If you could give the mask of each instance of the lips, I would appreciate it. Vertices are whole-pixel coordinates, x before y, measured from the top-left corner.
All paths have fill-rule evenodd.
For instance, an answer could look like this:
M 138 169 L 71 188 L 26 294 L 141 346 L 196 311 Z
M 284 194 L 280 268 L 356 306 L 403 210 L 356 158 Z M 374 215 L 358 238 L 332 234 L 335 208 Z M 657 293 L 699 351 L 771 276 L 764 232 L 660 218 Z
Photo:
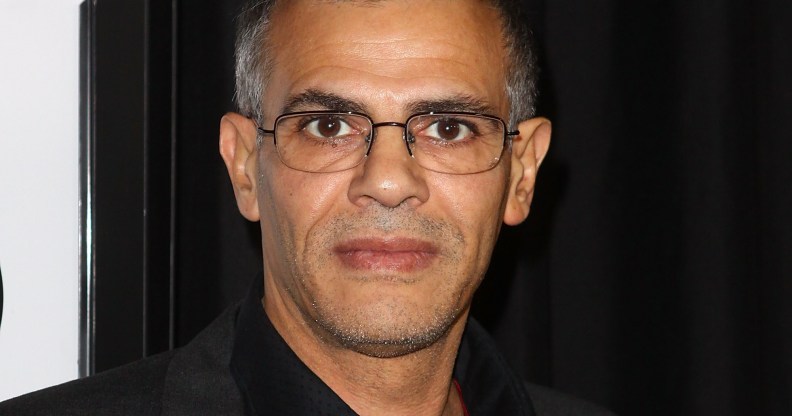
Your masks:
M 413 272 L 428 267 L 437 256 L 438 248 L 430 242 L 408 238 L 359 238 L 345 241 L 335 246 L 333 250 L 344 266 L 354 269 L 391 271 L 398 272 Z

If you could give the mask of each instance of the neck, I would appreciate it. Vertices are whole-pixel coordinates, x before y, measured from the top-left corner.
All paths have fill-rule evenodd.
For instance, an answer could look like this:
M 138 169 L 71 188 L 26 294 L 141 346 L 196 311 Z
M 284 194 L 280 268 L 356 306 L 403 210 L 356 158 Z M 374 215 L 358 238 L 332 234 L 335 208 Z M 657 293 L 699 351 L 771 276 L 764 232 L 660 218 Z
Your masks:
M 454 323 L 446 335 L 428 347 L 392 358 L 373 357 L 344 347 L 328 340 L 329 336 L 322 336 L 296 311 L 289 307 L 282 297 L 269 295 L 275 291 L 265 290 L 265 297 L 262 301 L 266 312 L 276 330 L 300 359 L 349 406 L 357 413 L 363 415 L 378 414 L 401 415 L 464 415 L 462 401 L 453 383 L 452 374 L 457 353 L 467 316 L 467 311 Z
M 395 358 L 378 358 L 366 356 L 359 353 L 334 347 L 320 347 L 320 356 L 305 350 L 306 364 L 351 407 L 359 414 L 420 415 L 448 415 L 461 414 L 461 401 L 452 382 L 452 374 L 458 341 L 451 352 L 446 352 L 450 340 L 446 337 L 436 349 L 432 347 Z

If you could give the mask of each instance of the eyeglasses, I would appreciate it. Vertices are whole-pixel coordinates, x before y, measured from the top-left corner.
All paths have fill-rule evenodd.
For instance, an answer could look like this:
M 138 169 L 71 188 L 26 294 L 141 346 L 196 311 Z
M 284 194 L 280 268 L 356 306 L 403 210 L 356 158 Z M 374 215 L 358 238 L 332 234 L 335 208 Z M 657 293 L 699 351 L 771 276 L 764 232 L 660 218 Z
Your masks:
M 508 131 L 503 120 L 494 116 L 464 112 L 448 113 L 421 113 L 410 116 L 405 123 L 393 122 L 374 123 L 368 115 L 354 112 L 312 111 L 288 113 L 276 117 L 273 130 L 257 128 L 260 134 L 272 134 L 279 158 L 288 167 L 305 172 L 326 173 L 342 171 L 359 165 L 368 155 L 376 138 L 375 129 L 381 127 L 399 127 L 403 129 L 403 138 L 409 154 L 419 166 L 435 172 L 455 174 L 469 174 L 482 172 L 497 166 L 508 138 L 520 133 L 517 131 Z

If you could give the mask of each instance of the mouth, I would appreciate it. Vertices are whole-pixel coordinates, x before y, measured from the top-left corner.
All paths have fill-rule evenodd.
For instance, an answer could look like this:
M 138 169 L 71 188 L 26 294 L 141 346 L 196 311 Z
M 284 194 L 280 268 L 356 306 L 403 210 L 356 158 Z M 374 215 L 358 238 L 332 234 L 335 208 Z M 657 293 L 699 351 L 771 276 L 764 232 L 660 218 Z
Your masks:
M 344 266 L 352 269 L 363 270 L 374 270 L 396 272 L 414 272 L 429 267 L 438 255 L 438 248 L 430 242 L 408 238 L 359 238 L 345 241 L 335 246 L 333 251 Z

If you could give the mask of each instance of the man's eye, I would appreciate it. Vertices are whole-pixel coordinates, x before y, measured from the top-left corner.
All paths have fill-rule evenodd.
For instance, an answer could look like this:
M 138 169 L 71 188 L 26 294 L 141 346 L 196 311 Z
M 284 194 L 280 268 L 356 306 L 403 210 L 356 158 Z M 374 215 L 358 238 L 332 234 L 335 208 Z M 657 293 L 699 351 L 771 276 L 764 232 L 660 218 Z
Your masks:
M 458 120 L 450 119 L 442 119 L 436 121 L 426 128 L 422 133 L 423 135 L 444 141 L 457 141 L 465 139 L 472 135 L 472 129 Z
M 305 128 L 310 135 L 322 138 L 332 138 L 351 134 L 353 131 L 350 125 L 342 119 L 334 116 L 322 116 L 314 119 L 305 124 Z

